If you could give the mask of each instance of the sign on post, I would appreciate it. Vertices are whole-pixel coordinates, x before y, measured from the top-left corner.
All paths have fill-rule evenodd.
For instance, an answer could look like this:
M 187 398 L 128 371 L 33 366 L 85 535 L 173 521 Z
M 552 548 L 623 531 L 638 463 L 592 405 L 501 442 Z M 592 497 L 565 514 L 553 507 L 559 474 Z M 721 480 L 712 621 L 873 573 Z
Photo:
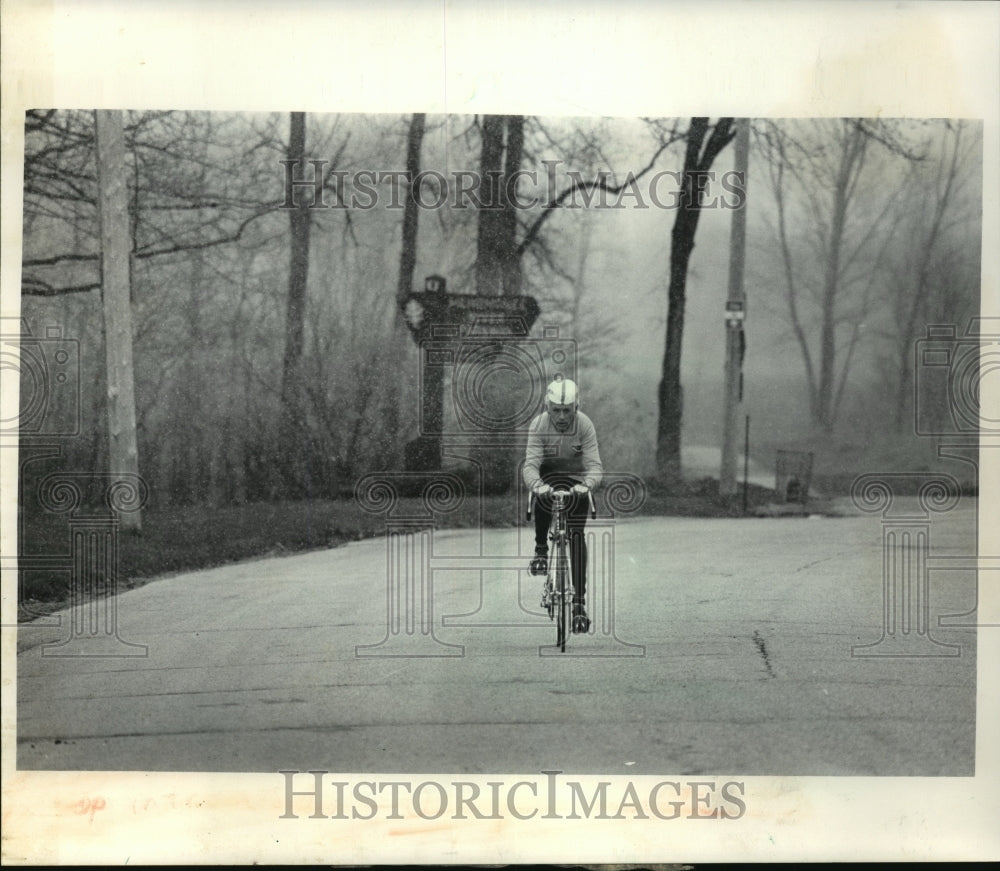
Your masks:
M 470 365 L 473 369 L 475 389 L 463 393 L 456 412 L 464 422 L 462 412 L 473 406 L 475 421 L 490 415 L 475 403 L 488 400 L 483 394 L 483 376 L 506 372 L 521 361 L 506 359 L 520 349 L 509 345 L 530 343 L 529 333 L 540 312 L 538 302 L 531 296 L 497 296 L 447 293 L 447 280 L 438 274 L 425 277 L 423 290 L 410 293 L 401 303 L 404 318 L 420 350 L 421 436 L 406 447 L 407 468 L 426 470 L 441 468 L 441 439 L 445 432 L 444 415 L 444 395 L 445 373 L 462 369 L 458 384 L 465 385 Z
M 728 326 L 733 327 L 738 326 L 745 320 L 745 303 L 741 300 L 727 300 L 725 307 L 725 317 Z

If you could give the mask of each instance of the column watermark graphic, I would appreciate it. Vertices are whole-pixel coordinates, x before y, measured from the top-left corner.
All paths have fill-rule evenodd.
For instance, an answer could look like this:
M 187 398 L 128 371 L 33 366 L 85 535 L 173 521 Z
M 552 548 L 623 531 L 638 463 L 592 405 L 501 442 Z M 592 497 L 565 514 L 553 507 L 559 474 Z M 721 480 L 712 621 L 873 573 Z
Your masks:
M 984 584 L 995 583 L 1000 571 L 1000 551 L 984 552 L 978 546 L 973 552 L 954 554 L 932 554 L 928 561 L 932 573 L 960 573 L 976 577 L 975 599 L 969 608 L 959 613 L 947 613 L 938 616 L 937 625 L 944 628 L 1000 627 L 1000 614 L 980 614 L 982 589 Z M 947 443 L 940 445 L 937 452 L 940 459 L 953 460 L 970 466 L 978 481 L 980 466 L 980 451 L 1000 452 L 1000 440 L 983 438 L 982 444 L 968 442 L 955 444 Z
M 367 513 L 385 515 L 385 609 L 386 635 L 380 642 L 355 647 L 356 656 L 401 657 L 462 656 L 464 646 L 442 642 L 435 635 L 433 573 L 430 562 L 435 519 L 459 509 L 465 497 L 463 481 L 457 476 L 445 473 L 400 472 L 376 472 L 358 481 L 355 493 L 359 506 Z M 413 494 L 419 494 L 418 508 L 409 499 L 404 507 L 400 506 L 401 498 Z
M 68 636 L 59 642 L 42 645 L 41 656 L 82 657 L 146 657 L 149 647 L 123 638 L 119 620 L 119 594 L 121 590 L 119 571 L 119 535 L 121 514 L 142 509 L 148 497 L 148 488 L 142 479 L 133 475 L 84 472 L 52 472 L 37 485 L 37 504 L 50 516 L 67 516 L 67 540 L 65 549 L 55 553 L 28 553 L 23 549 L 16 559 L 19 574 L 34 573 L 68 576 L 69 586 Z
M 851 652 L 854 657 L 955 656 L 960 655 L 961 645 L 940 643 L 931 635 L 930 575 L 928 561 L 931 549 L 931 514 L 952 511 L 960 501 L 959 482 L 949 474 L 923 475 L 915 473 L 865 475 L 855 481 L 851 495 L 855 505 L 862 511 L 880 514 L 882 530 L 882 633 L 879 639 L 869 644 L 852 646 Z M 900 504 L 898 489 L 907 492 L 914 483 L 918 486 L 918 506 L 913 506 L 910 500 Z
M 5 409 L 0 434 L 3 449 L 18 451 L 18 491 L 17 552 L 2 554 L 3 569 L 18 572 L 18 604 L 24 618 L 38 618 L 24 628 L 60 627 L 67 637 L 41 646 L 42 657 L 146 657 L 149 648 L 124 638 L 119 620 L 120 564 L 120 533 L 123 517 L 142 510 L 149 496 L 147 483 L 137 474 L 77 470 L 69 467 L 65 450 L 72 440 L 81 436 L 81 344 L 59 325 L 49 324 L 33 331 L 25 318 L 3 318 L 0 328 L 0 358 L 6 379 L 17 379 L 19 400 L 14 415 Z M 29 588 L 48 598 L 53 595 L 68 606 L 67 615 L 44 616 L 28 598 Z M 45 464 L 57 467 L 52 471 L 42 471 Z
M 577 645 L 559 653 L 551 643 L 538 646 L 538 656 L 594 657 L 644 656 L 646 646 L 629 642 L 619 637 L 616 622 L 615 524 L 620 517 L 637 512 L 645 501 L 646 491 L 642 479 L 632 474 L 604 472 L 603 484 L 599 492 L 597 518 L 588 520 L 585 536 L 588 553 L 587 600 L 590 606 L 591 626 L 583 637 L 603 642 L 598 645 Z M 480 539 L 478 554 L 434 556 L 433 569 L 443 572 L 475 572 L 478 576 L 478 602 L 471 611 L 443 615 L 442 625 L 448 627 L 479 628 L 536 628 L 549 626 L 549 620 L 540 601 L 542 586 L 540 580 L 529 576 L 526 568 L 534 547 L 533 529 L 519 525 L 516 554 L 487 553 Z M 529 496 L 519 487 L 515 498 L 518 504 L 524 504 Z
M 446 642 L 438 634 L 445 629 L 547 628 L 550 622 L 539 602 L 541 583 L 524 583 L 531 549 L 525 527 L 520 528 L 515 553 L 489 552 L 480 534 L 475 553 L 443 553 L 435 545 L 436 525 L 460 507 L 467 496 L 463 479 L 453 473 L 380 472 L 367 475 L 357 483 L 356 498 L 363 511 L 385 517 L 384 637 L 379 641 L 355 647 L 357 657 L 420 657 L 465 655 L 465 645 Z M 608 473 L 597 520 L 590 520 L 587 542 L 589 553 L 588 589 L 592 620 L 587 636 L 602 642 L 598 647 L 578 645 L 559 656 L 599 657 L 644 656 L 645 646 L 620 639 L 616 623 L 614 526 L 617 518 L 638 511 L 645 499 L 645 485 L 637 476 Z M 470 611 L 444 615 L 438 620 L 434 598 L 441 576 L 476 575 L 477 605 Z M 551 644 L 540 644 L 539 656 L 555 654 Z M 479 530 L 485 528 L 480 514 Z
M 851 494 L 854 504 L 862 511 L 879 515 L 882 529 L 882 592 L 881 637 L 873 642 L 852 647 L 852 657 L 949 657 L 961 655 L 961 644 L 939 642 L 933 635 L 933 628 L 973 628 L 999 625 L 979 620 L 980 584 L 1000 568 L 1000 554 L 982 553 L 977 524 L 973 521 L 976 546 L 970 553 L 941 555 L 932 551 L 931 534 L 934 519 L 954 512 L 962 502 L 963 486 L 953 475 L 942 473 L 907 472 L 864 475 L 855 480 Z M 973 492 L 978 494 L 981 451 L 1000 449 L 1000 420 L 982 403 L 985 378 L 1000 374 L 1000 318 L 974 317 L 962 331 L 957 324 L 928 324 L 925 336 L 914 342 L 913 373 L 913 422 L 915 435 L 935 440 L 937 458 L 967 464 L 975 473 Z M 935 572 L 960 572 L 974 576 L 977 604 L 963 613 L 933 613 L 931 607 L 932 577 Z

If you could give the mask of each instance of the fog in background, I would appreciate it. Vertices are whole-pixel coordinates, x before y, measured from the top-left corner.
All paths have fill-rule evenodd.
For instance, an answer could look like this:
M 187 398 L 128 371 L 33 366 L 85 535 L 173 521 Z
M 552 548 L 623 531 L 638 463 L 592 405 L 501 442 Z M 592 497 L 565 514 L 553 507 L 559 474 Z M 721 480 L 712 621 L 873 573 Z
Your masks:
M 981 124 L 938 121 L 886 122 L 883 140 L 868 139 L 850 182 L 837 310 L 837 378 L 850 347 L 850 361 L 834 422 L 824 428 L 813 419 L 801 341 L 808 341 L 817 367 L 821 302 L 836 180 L 851 127 L 831 121 L 754 120 L 747 190 L 745 412 L 751 419 L 751 457 L 771 469 L 778 446 L 815 451 L 817 468 L 840 473 L 933 466 L 935 439 L 914 436 L 913 372 L 908 386 L 899 368 L 930 323 L 955 322 L 960 336 L 979 307 Z M 126 117 L 133 246 L 132 299 L 140 473 L 150 482 L 152 502 L 232 504 L 280 495 L 271 470 L 280 451 L 280 390 L 289 253 L 288 212 L 281 209 L 288 115 L 129 112 Z M 311 404 L 307 427 L 315 495 L 337 496 L 369 469 L 399 465 L 403 444 L 416 434 L 418 357 L 415 343 L 400 327 L 396 302 L 403 211 L 384 207 L 389 191 L 382 186 L 377 207 L 316 210 L 312 217 L 303 366 Z M 605 466 L 649 476 L 654 472 L 657 387 L 663 361 L 673 210 L 627 198 L 623 208 L 559 208 L 547 219 L 538 249 L 525 252 L 523 290 L 542 304 L 535 334 L 550 323 L 578 344 L 582 407 L 597 423 Z M 37 434 L 78 413 L 81 434 L 66 451 L 66 464 L 101 469 L 107 458 L 92 112 L 28 113 L 26 139 L 23 316 L 36 337 L 53 323 L 80 345 L 79 407 L 69 395 L 57 396 Z M 703 212 L 688 277 L 682 365 L 684 445 L 721 446 L 725 323 L 732 209 L 716 207 Z M 657 148 L 650 124 L 639 119 L 529 119 L 522 167 L 545 177 L 544 160 L 557 161 L 560 186 L 569 168 L 589 179 L 603 169 L 617 182 L 645 168 Z M 408 117 L 308 115 L 305 154 L 348 172 L 404 169 Z M 421 209 L 414 284 L 433 272 L 447 277 L 451 293 L 475 292 L 476 209 Z M 421 153 L 421 169 L 449 173 L 479 168 L 478 118 L 429 116 Z M 785 144 L 785 240 L 782 248 L 774 180 L 776 142 Z M 664 150 L 637 189 L 656 171 L 682 169 L 683 140 Z M 800 335 L 796 339 L 788 304 L 789 274 L 798 287 Z M 734 168 L 730 144 L 711 167 L 719 175 Z M 519 215 L 525 227 L 542 211 L 538 206 Z

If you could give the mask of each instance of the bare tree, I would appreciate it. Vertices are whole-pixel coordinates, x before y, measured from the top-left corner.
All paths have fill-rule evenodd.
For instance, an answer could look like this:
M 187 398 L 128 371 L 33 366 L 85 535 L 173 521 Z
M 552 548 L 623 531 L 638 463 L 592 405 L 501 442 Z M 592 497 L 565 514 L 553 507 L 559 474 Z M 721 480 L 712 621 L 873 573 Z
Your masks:
M 407 420 L 391 423 L 402 406 L 394 397 L 410 346 L 395 305 L 423 263 L 448 275 L 452 289 L 510 295 L 531 291 L 551 301 L 549 316 L 569 324 L 591 352 L 605 336 L 588 303 L 589 240 L 575 237 L 586 217 L 597 239 L 601 214 L 574 211 L 575 199 L 612 198 L 650 170 L 670 139 L 653 139 L 649 160 L 635 161 L 626 176 L 604 168 L 634 162 L 632 157 L 608 159 L 617 142 L 605 122 L 548 122 L 517 116 L 478 119 L 436 151 L 432 133 L 449 123 L 414 116 L 398 135 L 398 119 L 303 117 L 293 132 L 287 113 L 236 115 L 187 112 L 131 112 L 124 117 L 125 154 L 133 180 L 128 199 L 139 452 L 155 498 L 174 501 L 271 499 L 309 482 L 313 493 L 331 494 L 338 474 L 392 461 Z M 100 266 L 93 114 L 38 111 L 26 119 L 24 290 L 26 310 L 66 319 L 86 345 L 83 411 L 88 423 L 104 411 L 103 364 L 94 366 L 92 347 L 99 347 L 99 300 Z M 419 218 L 411 188 L 403 211 L 352 208 L 338 179 L 364 156 L 365 166 L 390 165 L 406 144 L 408 174 L 415 178 L 423 164 L 480 167 L 485 187 L 475 193 L 490 209 L 436 209 Z M 287 199 L 281 161 L 298 158 L 296 178 L 311 178 L 310 158 L 329 158 L 323 190 L 327 205 L 304 217 L 298 208 L 281 210 Z M 526 191 L 522 165 L 549 179 L 544 158 L 571 159 L 577 173 L 564 172 L 532 208 L 512 199 Z M 93 426 L 73 449 L 103 464 L 108 444 Z M 298 439 L 303 465 L 283 477 L 283 453 Z M 314 201 L 311 186 L 294 189 L 299 206 Z
M 517 244 L 517 217 L 513 201 L 514 187 L 511 183 L 521 169 L 524 141 L 524 116 L 484 115 L 480 121 L 481 138 L 478 193 L 481 206 L 478 211 L 475 275 L 477 293 L 485 295 L 519 295 L 521 288 L 521 253 Z
M 905 232 L 899 234 L 884 273 L 889 292 L 890 320 L 886 338 L 892 343 L 893 425 L 898 432 L 906 425 L 913 385 L 915 341 L 922 337 L 926 323 L 952 323 L 959 326 L 977 297 L 978 279 L 978 208 L 969 205 L 979 200 L 980 184 L 972 165 L 978 140 L 967 121 L 942 121 L 935 159 L 910 164 L 901 187 L 905 198 L 899 210 L 905 221 Z M 960 251 L 966 256 L 953 256 Z
M 270 476 L 282 457 L 272 445 L 279 408 L 265 408 L 280 399 L 282 315 L 274 255 L 288 248 L 288 236 L 278 219 L 284 199 L 280 159 L 287 156 L 288 143 L 276 117 L 177 112 L 135 112 L 126 114 L 124 138 L 129 180 L 127 237 L 132 262 L 132 305 L 137 353 L 135 363 L 139 449 L 154 498 L 161 500 L 200 500 L 210 496 L 217 476 L 227 476 L 223 490 L 242 499 L 253 494 L 255 485 L 246 472 L 248 464 Z M 22 291 L 31 317 L 66 319 L 73 310 L 81 315 L 73 334 L 83 353 L 81 400 L 86 419 L 104 400 L 94 392 L 106 379 L 91 366 L 92 326 L 95 296 L 85 292 L 101 287 L 97 202 L 98 198 L 93 113 L 38 111 L 26 118 L 25 233 Z M 106 447 L 99 432 L 90 428 L 69 447 L 101 464 Z M 236 433 L 223 453 L 220 432 Z M 245 366 L 245 373 L 229 370 L 231 365 Z
M 107 359 L 107 402 L 110 439 L 110 471 L 113 475 L 121 473 L 137 477 L 139 472 L 135 422 L 135 403 L 132 358 L 132 322 L 130 297 L 129 228 L 123 123 L 121 111 L 100 110 L 95 112 L 102 268 L 102 293 L 104 305 L 105 343 Z M 123 513 L 121 521 L 123 529 L 141 530 L 141 512 L 136 510 Z
M 84 112 L 40 110 L 27 113 L 25 133 L 25 249 L 23 259 L 22 295 L 55 296 L 97 289 L 100 255 L 97 246 L 93 123 Z M 143 216 L 132 213 L 133 259 L 137 262 L 165 259 L 192 250 L 204 250 L 238 243 L 256 221 L 280 209 L 283 199 L 227 193 L 232 181 L 232 164 L 211 162 L 218 188 L 199 190 L 189 147 L 192 137 L 202 137 L 204 122 L 194 113 L 133 112 L 124 128 L 126 151 L 143 164 Z
M 658 416 L 656 454 L 657 477 L 665 483 L 677 482 L 681 474 L 681 430 L 683 411 L 683 394 L 680 375 L 688 267 L 695 243 L 695 236 L 705 196 L 706 175 L 718 155 L 735 136 L 734 118 L 720 118 L 713 126 L 707 117 L 693 117 L 689 124 L 682 175 L 681 195 L 671 236 L 670 272 L 668 292 L 668 308 L 664 355 L 657 402 Z
M 404 202 L 398 275 L 396 293 L 396 312 L 390 348 L 391 359 L 387 361 L 384 371 L 387 402 L 383 440 L 383 454 L 390 455 L 397 461 L 401 438 L 400 430 L 402 391 L 400 386 L 406 377 L 404 367 L 410 339 L 403 312 L 407 297 L 412 292 L 418 250 L 419 216 L 417 193 L 413 186 L 421 170 L 421 154 L 426 125 L 426 114 L 414 113 L 410 119 L 406 142 L 406 198 Z
M 828 433 L 833 429 L 864 326 L 873 309 L 879 268 L 901 217 L 895 207 L 900 190 L 865 184 L 873 145 L 884 146 L 883 156 L 912 160 L 917 156 L 890 126 L 858 119 L 832 119 L 807 122 L 769 122 L 757 131 L 757 141 L 765 158 L 766 176 L 776 207 L 775 234 L 780 255 L 787 315 L 802 357 L 809 394 L 811 423 L 819 432 Z
M 637 182 L 653 170 L 661 156 L 685 135 L 676 122 L 667 124 L 658 119 L 643 119 L 652 137 L 651 152 L 639 169 L 629 168 L 623 172 L 613 168 L 615 162 L 606 152 L 611 133 L 602 127 L 576 122 L 566 131 L 554 131 L 549 124 L 533 117 L 532 126 L 536 134 L 531 156 L 545 167 L 546 191 L 552 195 L 535 211 L 526 211 L 517 251 L 519 258 L 531 255 L 543 275 L 553 274 L 563 281 L 571 281 L 572 268 L 564 266 L 558 252 L 560 239 L 552 231 L 551 218 L 563 211 L 589 210 L 596 200 L 596 208 L 617 207 L 613 199 L 633 190 Z M 559 171 L 559 167 L 574 167 Z
M 301 190 L 298 199 L 289 210 L 290 231 L 289 266 L 285 323 L 285 338 L 281 388 L 282 411 L 281 444 L 287 461 L 286 484 L 290 493 L 298 494 L 306 473 L 304 387 L 301 368 L 306 297 L 308 282 L 312 199 L 306 192 Z M 306 167 L 306 120 L 304 112 L 291 112 L 287 158 L 293 169 L 297 166 L 304 172 Z

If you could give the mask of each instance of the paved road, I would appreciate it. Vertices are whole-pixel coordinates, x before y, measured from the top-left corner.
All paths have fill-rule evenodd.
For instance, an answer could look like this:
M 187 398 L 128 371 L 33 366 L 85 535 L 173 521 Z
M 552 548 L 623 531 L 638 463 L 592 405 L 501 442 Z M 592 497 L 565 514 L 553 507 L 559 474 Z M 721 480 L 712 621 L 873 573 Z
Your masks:
M 852 657 L 852 646 L 874 643 L 883 635 L 882 532 L 877 517 L 815 519 L 734 519 L 640 518 L 596 529 L 591 602 L 596 624 L 589 636 L 573 636 L 568 655 L 550 656 L 554 630 L 538 607 L 539 580 L 520 570 L 531 547 L 524 530 L 443 531 L 391 553 L 383 539 L 161 579 L 117 597 L 115 612 L 63 612 L 61 626 L 21 628 L 18 661 L 18 764 L 20 768 L 215 771 L 275 771 L 282 768 L 391 772 L 605 772 L 611 774 L 970 775 L 974 760 L 976 664 L 974 629 L 933 627 L 932 641 L 959 646 L 957 656 Z M 975 553 L 975 505 L 967 503 L 932 525 L 932 557 Z M 930 576 L 932 616 L 966 612 L 976 604 L 972 572 L 934 570 Z M 56 656 L 58 639 L 75 641 L 74 653 L 98 652 L 99 642 L 71 635 L 71 618 L 79 628 L 115 626 L 122 642 L 147 646 L 144 656 Z M 414 579 L 423 564 L 434 588 L 402 588 L 399 632 L 389 618 L 390 568 L 407 564 Z M 917 652 L 954 653 L 924 637 Z M 899 652 L 899 645 L 883 644 L 875 652 Z M 433 634 L 419 631 L 422 614 Z

